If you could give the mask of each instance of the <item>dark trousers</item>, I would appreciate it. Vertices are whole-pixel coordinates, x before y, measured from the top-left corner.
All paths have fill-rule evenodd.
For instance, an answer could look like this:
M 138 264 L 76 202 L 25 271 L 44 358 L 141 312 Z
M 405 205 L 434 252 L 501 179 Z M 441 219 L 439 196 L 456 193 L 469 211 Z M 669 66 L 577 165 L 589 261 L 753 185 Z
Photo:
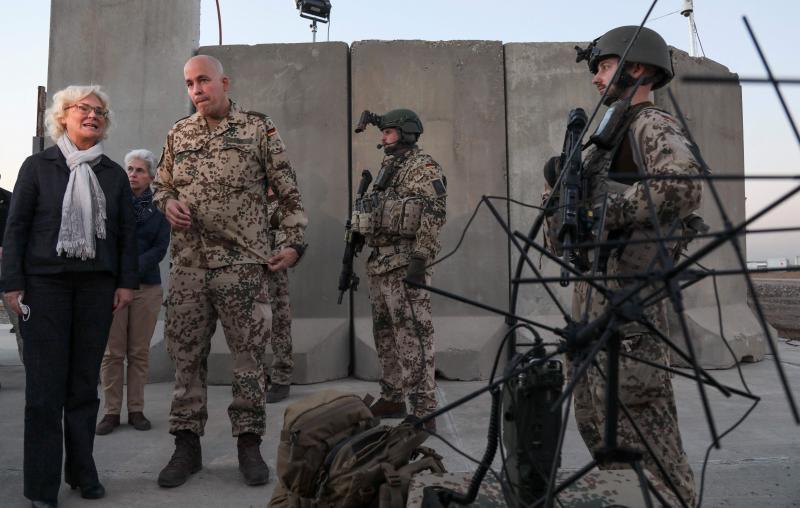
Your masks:
M 26 391 L 24 449 L 24 494 L 28 499 L 56 501 L 58 496 L 62 453 L 62 429 L 65 455 L 64 469 L 66 481 L 71 484 L 94 485 L 98 480 L 93 457 L 94 430 L 99 406 L 97 390 L 99 371 L 112 319 L 112 307 L 116 281 L 110 273 L 83 272 L 50 276 L 27 276 L 23 302 L 32 309 L 29 321 L 19 320 L 24 344 L 24 359 L 26 374 Z

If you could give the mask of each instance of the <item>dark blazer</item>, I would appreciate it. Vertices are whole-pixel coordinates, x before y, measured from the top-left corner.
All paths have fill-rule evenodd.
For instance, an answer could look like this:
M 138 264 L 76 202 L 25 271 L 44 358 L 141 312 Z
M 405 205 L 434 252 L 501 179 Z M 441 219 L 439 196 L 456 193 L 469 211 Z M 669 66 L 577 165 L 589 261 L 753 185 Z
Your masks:
M 0 188 L 0 246 L 2 246 L 2 236 L 4 235 L 5 227 L 8 215 L 12 193 L 5 189 Z
M 64 157 L 56 145 L 27 158 L 20 169 L 12 197 L 3 243 L 2 278 L 0 285 L 4 291 L 25 290 L 25 275 L 48 275 L 75 272 L 111 272 L 116 278 L 118 288 L 138 289 L 138 267 L 132 194 L 126 174 L 120 166 L 105 156 L 93 169 L 106 198 L 106 239 L 96 239 L 96 254 L 94 259 L 68 258 L 55 252 L 61 222 L 62 204 L 70 173 Z
M 148 210 L 148 215 L 144 222 L 136 224 L 136 232 L 138 251 L 139 280 L 140 284 L 161 284 L 159 264 L 166 254 L 169 245 L 171 228 L 164 214 L 151 204 Z

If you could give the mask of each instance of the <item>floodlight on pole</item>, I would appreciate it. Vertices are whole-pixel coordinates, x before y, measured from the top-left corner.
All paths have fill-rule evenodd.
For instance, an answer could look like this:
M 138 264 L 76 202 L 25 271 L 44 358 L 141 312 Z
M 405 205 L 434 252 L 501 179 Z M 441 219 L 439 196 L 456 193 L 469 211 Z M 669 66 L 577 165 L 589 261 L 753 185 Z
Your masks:
M 312 42 L 316 42 L 317 22 L 328 23 L 330 18 L 330 13 L 332 6 L 330 0 L 294 0 L 295 5 L 298 10 L 301 17 L 312 21 L 310 26 L 312 33 Z

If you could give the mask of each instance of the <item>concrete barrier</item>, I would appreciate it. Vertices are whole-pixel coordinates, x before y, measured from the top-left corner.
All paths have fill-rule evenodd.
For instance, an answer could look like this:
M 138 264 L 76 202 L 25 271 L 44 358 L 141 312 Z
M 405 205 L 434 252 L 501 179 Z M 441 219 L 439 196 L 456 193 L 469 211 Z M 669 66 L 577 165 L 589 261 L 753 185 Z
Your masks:
M 182 78 L 183 63 L 197 50 L 199 37 L 200 0 L 165 2 L 158 0 L 133 0 L 124 2 L 52 0 L 51 5 L 51 25 L 48 67 L 48 107 L 54 93 L 69 85 L 80 84 L 99 84 L 108 92 L 116 121 L 103 145 L 107 156 L 122 165 L 125 152 L 135 148 L 146 148 L 159 155 L 167 132 L 176 119 L 188 114 L 190 105 Z
M 549 156 L 560 154 L 568 110 L 581 106 L 590 114 L 598 99 L 585 64 L 574 64 L 574 43 L 526 43 L 506 45 L 506 80 L 510 197 L 538 205 L 543 185 L 542 166 Z M 743 174 L 741 91 L 739 86 L 688 85 L 676 78 L 670 86 L 709 165 L 718 174 Z M 687 321 L 700 364 L 708 368 L 725 368 L 733 365 L 734 360 L 720 336 L 713 282 L 709 279 L 683 292 Z M 727 331 L 726 336 L 738 360 L 755 361 L 764 358 L 764 336 L 746 302 L 746 288 L 742 276 L 719 277 L 718 284 L 722 312 Z M 517 310 L 522 315 L 553 326 L 564 325 L 558 307 L 541 284 L 521 286 Z M 735 224 L 744 220 L 744 183 L 740 181 L 716 182 L 731 221 Z M 676 74 L 731 74 L 725 67 L 706 59 L 694 59 L 676 49 L 673 54 Z M 724 247 L 702 263 L 709 268 L 732 268 L 738 265 L 732 247 Z M 722 230 L 722 221 L 717 207 L 707 186 L 701 212 L 714 231 Z M 527 234 L 538 211 L 512 207 L 512 225 Z M 679 346 L 685 343 L 676 314 L 670 311 L 670 337 Z M 552 284 L 550 288 L 561 303 L 562 308 L 569 310 L 571 289 Z M 673 110 L 665 91 L 654 93 L 654 102 L 664 109 Z M 559 268 L 545 259 L 540 270 L 547 276 L 556 276 Z M 703 245 L 704 241 L 695 241 L 689 253 Z M 532 277 L 532 270 L 526 267 L 525 274 Z M 512 251 L 515 267 L 518 256 Z
M 573 108 L 581 107 L 590 115 L 598 99 L 597 92 L 590 82 L 590 77 L 585 64 L 575 64 L 575 43 L 511 43 L 505 45 L 506 97 L 509 174 L 509 198 L 536 206 L 541 205 L 541 196 L 544 186 L 543 165 L 552 156 L 559 155 L 562 148 L 568 113 Z M 569 313 L 572 287 L 562 288 L 556 282 L 547 285 L 537 284 L 520 285 L 517 302 L 517 314 L 553 326 L 564 326 L 563 312 Z M 527 235 L 539 214 L 539 210 L 511 204 L 511 228 Z M 558 266 L 544 258 L 532 248 L 528 253 L 536 268 L 542 275 L 551 277 L 559 274 Z M 519 250 L 512 247 L 512 274 L 519 262 Z M 530 266 L 525 266 L 522 276 L 533 277 L 534 273 Z M 542 245 L 541 231 L 535 240 Z M 557 297 L 552 298 L 548 291 Z M 553 338 L 544 333 L 547 339 Z
M 715 175 L 744 175 L 743 130 L 741 87 L 736 85 L 721 86 L 714 84 L 684 83 L 679 77 L 692 74 L 735 76 L 724 66 L 706 58 L 693 58 L 683 51 L 673 49 L 673 63 L 677 78 L 671 82 L 670 87 L 707 164 Z M 736 360 L 758 361 L 763 359 L 766 349 L 766 338 L 753 312 L 747 305 L 747 288 L 744 276 L 723 276 L 716 279 L 718 300 L 714 290 L 714 280 L 709 277 L 683 292 L 687 316 L 693 342 L 700 364 L 708 368 L 727 368 L 733 366 Z M 730 222 L 736 226 L 745 220 L 745 184 L 743 180 L 713 181 Z M 732 247 L 728 243 L 700 262 L 694 269 L 742 269 Z M 723 231 L 724 223 L 710 188 L 706 183 L 700 213 L 714 232 Z M 673 312 L 670 316 L 670 336 L 684 351 L 687 347 L 676 316 Z M 655 104 L 669 111 L 675 111 L 666 92 L 660 90 L 655 93 Z M 711 240 L 693 241 L 687 254 L 691 254 Z M 738 241 L 746 261 L 745 237 L 740 235 Z M 723 341 L 722 336 L 728 341 L 736 358 L 734 359 Z M 722 331 L 717 308 L 718 304 L 721 309 Z M 674 357 L 677 364 L 685 363 Z
M 363 282 L 352 308 L 336 305 L 336 280 L 340 265 L 344 219 L 348 212 L 348 198 L 363 168 L 378 169 L 383 155 L 374 148 L 380 137 L 374 128 L 351 139 L 352 118 L 366 108 L 379 113 L 402 106 L 418 111 L 425 127 L 420 146 L 441 163 L 448 178 L 448 222 L 442 232 L 442 256 L 454 248 L 482 195 L 494 195 L 539 204 L 543 162 L 560 151 L 567 112 L 578 105 L 590 112 L 598 98 L 584 64 L 574 64 L 573 43 L 519 43 L 503 45 L 496 41 L 359 41 L 349 48 L 343 43 L 203 47 L 198 52 L 219 57 L 232 80 L 231 96 L 246 108 L 269 114 L 277 123 L 297 172 L 310 220 L 307 257 L 290 275 L 294 306 L 295 382 L 309 383 L 347 376 L 351 367 L 359 378 L 376 379 L 379 373 L 372 335 L 363 252 L 357 267 Z M 53 0 L 48 85 L 51 94 L 69 84 L 100 83 L 109 91 L 117 122 L 105 145 L 107 154 L 119 162 L 127 149 L 143 147 L 159 152 L 169 126 L 190 111 L 180 71 L 186 59 L 198 49 L 200 0 L 177 2 L 138 0 L 125 2 Z M 493 216 L 484 207 L 477 215 L 458 252 L 435 268 L 434 286 L 506 310 L 509 303 L 509 275 L 519 258 Z M 442 376 L 455 379 L 485 379 L 506 327 L 501 317 L 436 294 L 433 298 L 438 370 Z M 741 95 L 738 86 L 687 85 L 675 80 L 671 86 L 688 117 L 691 128 L 715 173 L 743 173 Z M 729 277 L 718 280 L 726 332 L 738 359 L 760 360 L 764 353 L 763 336 L 746 304 L 743 278 Z M 707 280 L 686 292 L 687 315 L 703 365 L 711 367 L 729 367 L 734 360 L 719 340 L 713 285 Z M 557 326 L 563 325 L 559 307 L 543 285 L 529 285 L 520 290 L 518 313 Z M 211 382 L 229 382 L 231 366 L 220 329 L 214 337 L 209 362 Z M 537 212 L 499 200 L 493 202 L 512 229 L 527 233 Z M 160 381 L 173 375 L 158 324 L 151 351 L 151 379 Z M 745 217 L 742 182 L 718 183 L 734 224 Z M 692 59 L 676 50 L 675 71 L 730 74 L 727 69 L 707 59 Z M 706 261 L 709 267 L 726 268 L 737 266 L 731 249 L 726 247 Z M 721 221 L 708 191 L 702 210 L 713 229 L 720 229 Z M 563 309 L 568 309 L 569 289 L 549 285 Z M 555 265 L 542 261 L 543 275 L 558 274 Z M 657 105 L 671 109 L 662 93 L 654 94 Z M 166 287 L 168 262 L 161 263 Z

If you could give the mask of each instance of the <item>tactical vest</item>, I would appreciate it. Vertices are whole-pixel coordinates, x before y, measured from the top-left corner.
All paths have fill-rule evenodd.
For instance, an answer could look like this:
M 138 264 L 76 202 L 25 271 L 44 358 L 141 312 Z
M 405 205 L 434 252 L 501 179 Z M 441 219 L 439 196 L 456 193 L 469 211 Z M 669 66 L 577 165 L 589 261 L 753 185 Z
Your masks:
M 630 237 L 632 231 L 599 231 L 602 221 L 603 207 L 607 194 L 622 194 L 633 184 L 641 180 L 639 170 L 633 158 L 628 134 L 631 126 L 641 112 L 647 109 L 664 111 L 647 101 L 633 106 L 627 111 L 614 135 L 614 141 L 609 149 L 594 145 L 589 149 L 583 162 L 582 174 L 584 189 L 588 190 L 585 206 L 592 209 L 596 218 L 593 237 L 598 241 L 618 240 Z M 600 249 L 599 270 L 605 274 L 608 258 L 616 248 L 608 247 Z M 630 177 L 612 179 L 608 173 L 630 173 Z M 588 250 L 584 253 L 590 262 L 594 257 L 594 250 Z M 616 249 L 618 256 L 624 250 L 623 246 Z
M 372 247 L 378 247 L 396 244 L 400 240 L 413 240 L 420 226 L 423 206 L 420 198 L 416 196 L 401 197 L 398 188 L 409 174 L 409 168 L 402 167 L 407 158 L 402 156 L 396 158 L 389 163 L 383 166 L 370 192 L 356 204 L 351 221 L 353 230 L 366 236 L 368 245 Z

